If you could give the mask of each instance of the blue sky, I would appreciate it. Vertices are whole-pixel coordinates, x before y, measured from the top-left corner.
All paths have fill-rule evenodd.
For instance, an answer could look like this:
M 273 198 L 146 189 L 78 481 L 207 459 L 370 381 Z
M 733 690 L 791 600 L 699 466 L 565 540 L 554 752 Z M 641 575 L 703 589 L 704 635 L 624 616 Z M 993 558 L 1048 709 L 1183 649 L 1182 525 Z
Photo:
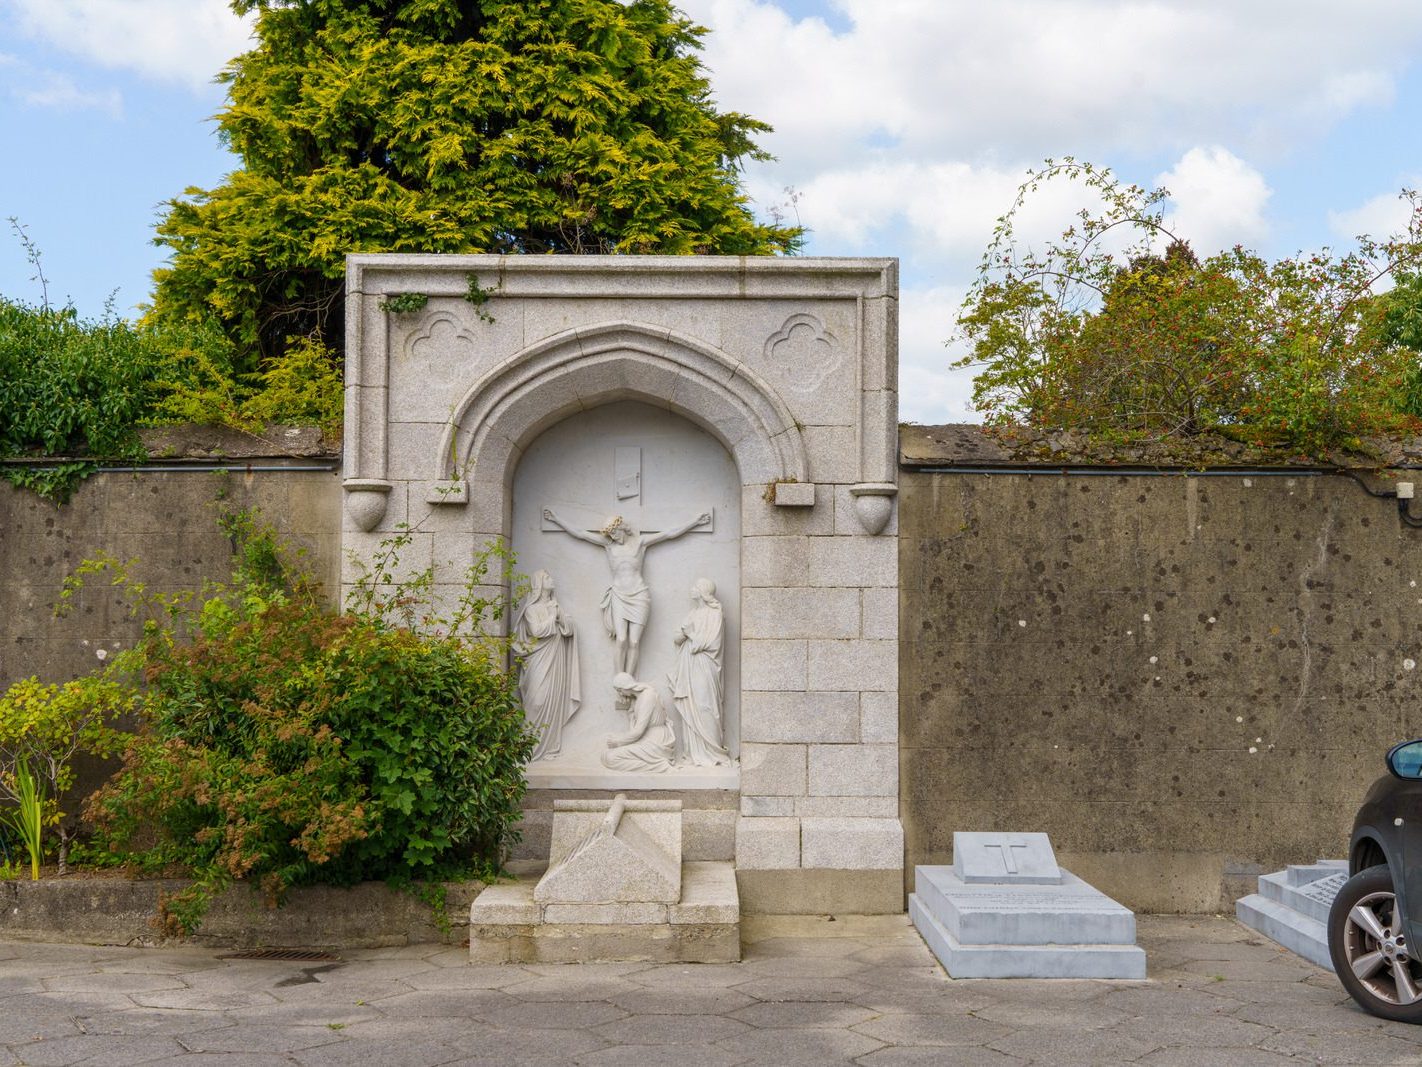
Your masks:
M 1323 245 L 1347 247 L 1356 232 L 1384 233 L 1406 220 L 1395 197 L 1403 185 L 1422 185 L 1422 2 L 1408 0 L 877 0 L 682 0 L 686 12 L 712 30 L 704 52 L 720 104 L 764 118 L 777 128 L 764 143 L 779 159 L 748 170 L 748 187 L 763 212 L 778 203 L 808 225 L 813 255 L 896 255 L 902 260 L 901 414 L 918 422 L 970 419 L 971 374 L 947 368 L 953 316 L 996 216 L 1006 209 L 1026 168 L 1067 153 L 1111 167 L 1127 180 L 1172 188 L 1177 224 L 1202 252 L 1239 242 L 1276 256 Z M 207 120 L 223 103 L 212 76 L 245 43 L 246 31 L 221 0 L 0 0 L 0 133 L 9 158 L 0 171 L 0 218 L 18 216 L 42 251 L 52 299 L 98 316 L 111 292 L 121 315 L 145 301 L 162 252 L 150 243 L 159 205 L 191 186 L 212 186 L 234 165 Z M 0 294 L 35 301 L 40 297 L 18 241 L 0 233 Z M 1028 232 L 1044 236 L 1062 229 L 1075 202 L 1065 193 L 1045 197 L 1028 220 Z

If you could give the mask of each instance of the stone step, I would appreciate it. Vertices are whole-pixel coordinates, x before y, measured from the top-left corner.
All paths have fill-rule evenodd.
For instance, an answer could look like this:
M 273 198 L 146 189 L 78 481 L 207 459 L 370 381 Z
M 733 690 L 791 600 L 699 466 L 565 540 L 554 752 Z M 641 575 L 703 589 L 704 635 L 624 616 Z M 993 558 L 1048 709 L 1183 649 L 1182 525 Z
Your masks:
M 681 871 L 681 898 L 675 903 L 646 902 L 542 904 L 533 897 L 538 877 L 524 877 L 487 887 L 473 902 L 470 909 L 470 958 L 473 963 L 562 963 L 600 961 L 699 962 L 734 962 L 740 960 L 740 911 L 734 864 L 722 861 L 684 862 Z
M 1328 970 L 1333 970 L 1327 942 L 1326 913 L 1323 921 L 1260 894 L 1252 894 L 1236 901 L 1236 918 L 1243 924 L 1315 964 Z
M 1326 923 L 1334 897 L 1347 879 L 1347 871 L 1330 868 L 1311 868 L 1312 879 L 1291 881 L 1289 871 L 1263 875 L 1258 879 L 1259 895 L 1320 923 Z
M 979 944 L 965 945 L 956 938 L 915 893 L 909 897 L 909 912 L 914 925 L 948 972 L 955 979 L 982 978 L 1146 979 L 1146 959 L 1144 951 L 1135 945 L 1111 944 Z
M 915 869 L 915 888 L 922 904 L 958 943 L 966 945 L 1135 945 L 1135 915 L 1066 870 L 1062 872 L 1061 885 L 964 883 L 950 867 L 920 866 Z

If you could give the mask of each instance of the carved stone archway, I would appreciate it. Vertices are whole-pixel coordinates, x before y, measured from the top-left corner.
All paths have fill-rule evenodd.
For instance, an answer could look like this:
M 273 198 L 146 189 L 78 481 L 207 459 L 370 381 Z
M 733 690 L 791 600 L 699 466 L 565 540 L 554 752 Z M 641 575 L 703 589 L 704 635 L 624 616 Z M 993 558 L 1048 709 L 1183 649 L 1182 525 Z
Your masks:
M 475 381 L 459 402 L 431 460 L 434 481 L 445 482 L 506 475 L 512 454 L 547 427 L 578 410 L 587 410 L 615 400 L 636 399 L 679 413 L 716 435 L 734 455 L 744 483 L 805 482 L 809 472 L 803 435 L 787 405 L 758 373 L 725 353 L 688 336 L 661 327 L 629 322 L 612 322 L 570 330 L 534 344 Z

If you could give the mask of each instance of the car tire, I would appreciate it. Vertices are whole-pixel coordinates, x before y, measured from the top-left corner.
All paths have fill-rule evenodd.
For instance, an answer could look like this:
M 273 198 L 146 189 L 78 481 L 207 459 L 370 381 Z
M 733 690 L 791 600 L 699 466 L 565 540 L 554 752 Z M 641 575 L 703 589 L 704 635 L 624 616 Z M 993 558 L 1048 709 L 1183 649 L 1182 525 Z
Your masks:
M 1414 955 L 1399 910 L 1389 867 L 1385 864 L 1365 869 L 1346 881 L 1331 906 L 1327 928 L 1330 954 L 1336 974 L 1347 991 L 1362 1008 L 1379 1017 L 1402 1022 L 1422 1022 L 1422 962 Z

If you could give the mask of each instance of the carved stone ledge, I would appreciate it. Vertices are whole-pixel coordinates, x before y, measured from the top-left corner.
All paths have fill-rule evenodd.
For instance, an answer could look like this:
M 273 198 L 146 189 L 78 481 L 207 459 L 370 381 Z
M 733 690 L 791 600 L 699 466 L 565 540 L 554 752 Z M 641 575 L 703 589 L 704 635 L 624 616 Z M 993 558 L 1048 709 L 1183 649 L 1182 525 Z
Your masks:
M 783 481 L 775 483 L 774 504 L 779 507 L 813 507 L 815 500 L 815 482 L 789 482 Z
M 860 483 L 850 487 L 850 492 L 854 499 L 854 510 L 861 525 L 870 535 L 877 535 L 885 529 L 892 514 L 894 497 L 897 493 L 897 486 L 892 483 Z
M 426 502 L 432 505 L 466 505 L 469 500 L 469 486 L 466 480 L 454 479 L 436 481 L 429 484 L 426 496 Z

